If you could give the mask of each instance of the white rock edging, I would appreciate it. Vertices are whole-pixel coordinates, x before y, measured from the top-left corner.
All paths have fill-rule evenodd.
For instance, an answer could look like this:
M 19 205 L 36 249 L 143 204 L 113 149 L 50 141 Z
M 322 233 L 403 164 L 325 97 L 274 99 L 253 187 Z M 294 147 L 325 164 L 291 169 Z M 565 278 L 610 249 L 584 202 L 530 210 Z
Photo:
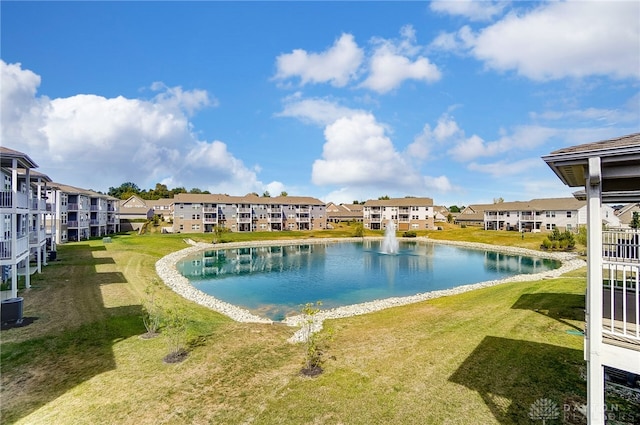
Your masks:
M 404 297 L 395 297 L 340 307 L 319 312 L 313 317 L 314 322 L 311 326 L 311 333 L 321 330 L 324 320 L 348 317 L 370 313 L 388 308 L 410 304 L 440 297 L 458 294 L 503 283 L 529 281 L 556 277 L 573 270 L 586 266 L 586 262 L 573 253 L 556 253 L 536 251 L 522 248 L 498 246 L 488 244 L 437 240 L 417 237 L 416 241 L 453 245 L 473 249 L 486 250 L 504 253 L 557 260 L 563 262 L 560 268 L 533 274 L 516 275 L 505 279 L 488 281 L 455 287 L 450 289 L 433 291 Z M 204 243 L 197 243 L 187 240 L 192 246 L 170 254 L 157 261 L 156 266 L 157 273 L 167 286 L 183 297 L 225 315 L 238 322 L 257 323 L 273 323 L 273 321 L 254 315 L 247 310 L 222 301 L 197 289 L 190 284 L 189 280 L 180 274 L 176 267 L 177 262 L 190 255 L 207 249 L 227 249 L 245 247 L 280 245 L 311 244 L 359 241 L 363 238 L 335 238 L 330 239 L 303 239 L 280 241 L 263 241 L 222 244 L 218 246 Z M 304 315 L 288 316 L 282 323 L 301 327 L 288 341 L 293 342 L 302 342 L 308 338 L 308 331 L 302 326 L 308 319 Z M 368 240 L 382 238 L 367 238 Z

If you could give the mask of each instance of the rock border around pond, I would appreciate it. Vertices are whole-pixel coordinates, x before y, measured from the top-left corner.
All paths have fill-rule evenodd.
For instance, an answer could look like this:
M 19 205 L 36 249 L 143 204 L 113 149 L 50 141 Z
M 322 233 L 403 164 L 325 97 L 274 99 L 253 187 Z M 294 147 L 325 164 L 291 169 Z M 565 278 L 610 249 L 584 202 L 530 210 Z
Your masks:
M 388 308 L 410 304 L 440 297 L 458 294 L 507 282 L 530 281 L 557 277 L 568 272 L 586 266 L 586 262 L 573 253 L 563 253 L 541 252 L 523 248 L 499 246 L 479 243 L 437 240 L 422 237 L 413 239 L 417 241 L 459 246 L 467 248 L 558 260 L 563 264 L 556 269 L 533 274 L 521 274 L 504 279 L 481 282 L 448 289 L 421 293 L 411 296 L 387 298 L 320 311 L 314 317 L 311 332 L 320 331 L 324 320 L 348 317 L 370 313 Z M 220 300 L 197 289 L 183 276 L 177 271 L 177 262 L 188 256 L 206 250 L 280 245 L 315 244 L 362 241 L 363 238 L 329 238 L 325 239 L 303 239 L 230 243 L 218 244 L 197 243 L 187 239 L 189 247 L 167 255 L 156 262 L 156 272 L 168 287 L 183 297 L 227 316 L 235 321 L 249 323 L 274 323 L 274 321 L 257 316 L 245 309 Z M 302 314 L 288 317 L 281 322 L 290 326 L 301 326 L 308 320 Z M 288 341 L 293 342 L 303 342 L 309 336 L 302 326 Z M 366 240 L 380 240 L 384 238 L 364 238 Z

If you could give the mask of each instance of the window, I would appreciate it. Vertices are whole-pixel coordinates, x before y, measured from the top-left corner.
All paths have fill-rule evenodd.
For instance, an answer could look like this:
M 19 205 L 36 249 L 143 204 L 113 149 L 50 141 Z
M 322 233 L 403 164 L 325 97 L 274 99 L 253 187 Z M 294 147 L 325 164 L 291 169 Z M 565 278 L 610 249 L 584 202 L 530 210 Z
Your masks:
M 546 217 L 549 218 L 555 218 L 555 211 L 546 211 Z
M 200 225 L 198 224 L 192 224 L 191 229 L 194 230 L 200 230 Z
M 196 214 L 192 214 L 192 218 L 193 220 L 197 220 L 200 219 L 200 214 L 194 213 Z
M 567 218 L 571 218 L 572 217 L 572 213 L 571 211 L 567 211 L 566 216 Z

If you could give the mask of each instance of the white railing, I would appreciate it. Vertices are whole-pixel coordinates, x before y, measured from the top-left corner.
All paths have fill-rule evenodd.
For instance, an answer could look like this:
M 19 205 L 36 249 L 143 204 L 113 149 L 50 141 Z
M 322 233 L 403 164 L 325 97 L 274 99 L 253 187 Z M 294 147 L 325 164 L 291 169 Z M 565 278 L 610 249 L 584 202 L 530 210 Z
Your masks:
M 203 220 L 204 223 L 207 224 L 213 224 L 217 223 L 217 218 L 215 214 L 213 215 L 204 215 Z
M 25 193 L 19 192 L 15 193 L 11 191 L 0 191 L 0 207 L 5 208 L 29 208 L 29 196 Z
M 633 229 L 627 230 L 615 230 L 603 231 L 602 234 L 603 260 L 610 261 L 630 263 L 640 263 L 640 231 Z
M 636 231 L 620 231 L 603 231 L 603 334 L 612 338 L 621 337 L 634 344 L 640 344 L 640 263 L 639 259 L 640 249 L 640 234 Z

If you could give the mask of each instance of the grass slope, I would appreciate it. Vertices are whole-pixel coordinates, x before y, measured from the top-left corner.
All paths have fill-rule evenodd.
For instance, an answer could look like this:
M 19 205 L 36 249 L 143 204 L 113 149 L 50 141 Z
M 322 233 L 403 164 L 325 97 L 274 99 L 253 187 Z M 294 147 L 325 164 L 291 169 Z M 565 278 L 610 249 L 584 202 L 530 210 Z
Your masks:
M 304 359 L 304 347 L 285 342 L 295 330 L 281 325 L 241 324 L 178 297 L 166 288 L 159 289 L 159 303 L 188 315 L 188 358 L 182 363 L 168 365 L 161 362 L 168 349 L 165 338 L 142 339 L 141 301 L 146 286 L 155 277 L 154 264 L 161 256 L 184 247 L 183 235 L 121 235 L 106 244 L 99 240 L 60 245 L 57 261 L 49 263 L 42 275 L 33 275 L 33 288 L 19 294 L 25 298 L 24 316 L 36 319 L 28 326 L 1 331 L 1 423 L 34 424 L 339 424 L 407 424 L 532 423 L 528 415 L 532 402 L 545 397 L 561 405 L 570 399 L 585 399 L 585 381 L 581 379 L 582 339 L 565 331 L 583 327 L 585 272 L 581 271 L 557 279 L 502 285 L 356 317 L 326 322 L 333 334 L 322 376 L 310 378 L 299 375 Z M 444 230 L 429 236 L 511 245 L 535 245 L 514 232 L 479 232 L 474 229 Z M 315 236 L 336 236 L 326 231 Z M 349 228 L 336 231 L 349 236 Z M 203 241 L 203 235 L 187 235 Z M 285 232 L 280 237 L 296 237 Z M 247 235 L 228 235 L 232 239 Z

